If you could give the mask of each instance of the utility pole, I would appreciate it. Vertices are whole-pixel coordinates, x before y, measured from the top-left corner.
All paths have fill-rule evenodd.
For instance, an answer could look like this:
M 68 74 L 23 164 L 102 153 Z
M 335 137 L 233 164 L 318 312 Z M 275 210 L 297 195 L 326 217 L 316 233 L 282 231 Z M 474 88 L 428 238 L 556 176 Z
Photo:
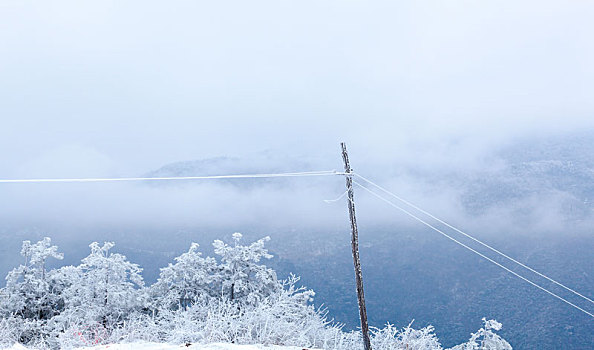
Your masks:
M 351 227 L 351 236 L 352 254 L 353 258 L 356 282 L 356 286 L 362 333 L 364 346 L 364 350 L 371 350 L 371 347 L 369 335 L 369 329 L 366 310 L 363 286 L 361 265 L 360 263 L 358 243 L 358 230 L 356 220 L 354 198 L 354 194 L 352 182 L 352 170 L 350 166 L 348 155 L 345 143 L 343 141 L 341 145 L 345 171 L 346 184 L 348 197 L 348 205 Z

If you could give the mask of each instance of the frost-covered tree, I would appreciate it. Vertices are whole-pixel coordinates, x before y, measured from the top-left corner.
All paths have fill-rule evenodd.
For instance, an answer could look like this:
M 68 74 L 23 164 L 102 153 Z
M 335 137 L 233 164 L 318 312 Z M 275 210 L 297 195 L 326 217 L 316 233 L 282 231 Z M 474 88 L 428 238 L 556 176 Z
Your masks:
M 499 331 L 503 325 L 495 320 L 488 320 L 484 317 L 483 320 L 484 326 L 476 332 L 471 334 L 471 337 L 468 342 L 455 346 L 449 350 L 512 350 L 512 346 L 505 340 L 493 331 Z
M 149 293 L 152 301 L 157 309 L 171 309 L 169 310 L 185 309 L 200 300 L 216 295 L 216 287 L 215 287 L 217 268 L 217 264 L 215 259 L 210 257 L 204 258 L 198 250 L 199 246 L 197 243 L 192 243 L 188 251 L 175 258 L 175 263 L 171 263 L 166 267 L 161 269 L 160 275 L 157 282 L 151 287 Z
M 275 272 L 264 265 L 258 264 L 262 258 L 269 259 L 273 257 L 265 247 L 265 242 L 270 241 L 269 236 L 245 246 L 240 244 L 242 233 L 233 233 L 233 245 L 228 245 L 219 240 L 215 240 L 213 243 L 215 253 L 221 257 L 221 263 L 219 267 L 219 278 L 223 295 L 228 296 L 229 300 L 247 303 L 255 303 L 279 289 L 280 285 Z
M 133 311 L 141 307 L 142 303 L 142 292 L 137 288 L 144 285 L 141 273 L 142 269 L 136 264 L 129 262 L 124 255 L 109 252 L 114 245 L 114 242 L 105 242 L 101 247 L 96 241 L 90 244 L 91 254 L 82 260 L 82 264 L 75 268 L 67 267 L 62 272 L 68 285 L 63 294 L 65 302 L 65 309 L 63 315 L 58 316 L 60 322 L 75 320 L 79 322 L 84 322 L 89 325 L 96 321 L 104 327 L 110 327 L 121 322 Z
M 111 241 L 100 246 L 96 241 L 90 245 L 91 253 L 77 266 L 68 266 L 46 272 L 45 263 L 48 258 L 63 258 L 48 238 L 34 244 L 24 241 L 22 252 L 26 262 L 8 274 L 7 287 L 0 289 L 0 347 L 9 346 L 16 341 L 33 348 L 71 348 L 138 340 L 175 343 L 187 343 L 234 342 L 244 344 L 276 344 L 335 350 L 348 350 L 362 347 L 361 332 L 345 332 L 340 325 L 328 320 L 324 310 L 315 308 L 312 303 L 315 292 L 296 285 L 300 279 L 292 274 L 286 281 L 278 281 L 274 271 L 259 263 L 272 257 L 264 246 L 268 237 L 247 245 L 241 245 L 242 235 L 235 232 L 231 246 L 219 241 L 214 242 L 215 253 L 221 257 L 219 265 L 214 258 L 204 258 L 198 250 L 198 244 L 193 243 L 188 251 L 175 258 L 175 262 L 162 269 L 158 281 L 149 289 L 144 290 L 140 267 L 128 261 L 124 255 L 110 252 L 114 245 Z M 372 328 L 371 340 L 374 350 L 443 350 L 431 326 L 416 330 L 409 326 L 401 329 L 388 324 L 383 328 Z M 494 332 L 501 329 L 501 323 L 483 318 L 484 326 L 471 336 L 469 341 L 449 350 L 511 350 L 511 345 Z M 147 313 L 147 309 L 158 312 Z
M 417 330 L 411 327 L 412 323 L 401 330 L 389 323 L 382 329 L 373 327 L 371 334 L 372 348 L 376 349 L 397 350 L 395 349 L 418 350 L 443 350 L 437 337 L 434 333 L 434 329 L 431 325 Z
M 61 309 L 61 302 L 60 291 L 52 282 L 51 274 L 46 269 L 46 262 L 48 258 L 63 259 L 63 254 L 59 253 L 57 246 L 51 244 L 51 238 L 46 237 L 34 244 L 29 241 L 23 241 L 21 253 L 24 259 L 23 264 L 10 271 L 6 278 L 6 287 L 1 290 L 0 306 L 4 314 L 8 314 L 28 319 L 39 320 L 49 319 Z
M 314 294 L 313 291 L 294 285 L 299 281 L 299 277 L 291 276 L 288 280 L 279 282 L 282 287 L 257 303 L 249 304 L 243 304 L 239 309 L 236 302 L 226 297 L 222 298 L 210 298 L 193 305 L 186 310 L 177 310 L 179 312 L 165 313 L 166 318 L 162 320 L 160 330 L 166 334 L 167 342 L 180 343 L 189 342 L 193 343 L 232 342 L 243 344 L 269 344 L 298 345 L 306 347 L 318 347 L 323 344 L 318 341 L 325 338 L 330 339 L 335 335 L 326 334 L 326 327 L 328 323 L 320 310 L 316 310 L 310 303 Z

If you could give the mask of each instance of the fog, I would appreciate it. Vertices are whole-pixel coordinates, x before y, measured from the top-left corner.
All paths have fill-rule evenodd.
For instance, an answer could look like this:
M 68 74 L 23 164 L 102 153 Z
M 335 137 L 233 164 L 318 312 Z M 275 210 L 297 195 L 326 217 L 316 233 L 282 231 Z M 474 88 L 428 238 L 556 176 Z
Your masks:
M 594 1 L 433 1 L 287 0 L 226 1 L 0 1 L 0 179 L 172 176 L 342 170 L 339 142 L 347 142 L 352 167 L 358 173 L 515 258 L 591 297 L 594 286 L 592 257 L 594 213 Z M 316 293 L 315 305 L 328 307 L 329 316 L 355 330 L 359 322 L 353 287 L 348 214 L 343 176 L 293 178 L 107 183 L 0 183 L 0 277 L 19 264 L 20 242 L 50 236 L 66 257 L 50 267 L 80 263 L 91 241 L 115 240 L 116 250 L 142 266 L 148 285 L 156 280 L 160 269 L 196 241 L 205 255 L 212 255 L 211 242 L 216 238 L 229 240 L 231 232 L 244 232 L 247 241 L 271 235 L 272 265 L 282 278 L 295 271 Z M 388 320 L 400 327 L 415 319 L 416 328 L 433 323 L 445 345 L 463 342 L 485 316 L 504 322 L 503 336 L 518 348 L 591 348 L 591 319 L 458 246 L 356 186 L 355 193 L 361 252 L 371 326 L 379 326 Z M 518 270 L 581 306 L 589 308 L 536 276 Z M 455 235 L 488 256 L 495 256 L 475 243 Z
M 463 205 L 468 180 L 509 166 L 510 159 L 500 153 L 524 140 L 565 135 L 594 128 L 594 45 L 592 41 L 594 5 L 586 2 L 531 1 L 513 2 L 428 1 L 409 3 L 385 1 L 255 1 L 196 2 L 110 1 L 95 2 L 63 1 L 44 3 L 21 1 L 0 4 L 0 178 L 140 176 L 170 163 L 224 156 L 240 159 L 238 167 L 214 166 L 209 171 L 261 172 L 342 169 L 338 142 L 347 141 L 354 169 L 441 216 L 473 228 L 495 232 L 522 224 L 518 231 L 567 228 L 564 193 L 533 194 L 510 206 L 510 202 L 495 203 L 477 214 Z M 0 216 L 4 225 L 28 226 L 61 225 L 217 226 L 238 227 L 258 225 L 338 228 L 347 219 L 343 202 L 325 203 L 344 192 L 342 177 L 318 179 L 305 178 L 246 187 L 239 183 L 153 184 L 21 184 L 0 186 Z M 411 222 L 358 190 L 362 220 L 399 226 Z

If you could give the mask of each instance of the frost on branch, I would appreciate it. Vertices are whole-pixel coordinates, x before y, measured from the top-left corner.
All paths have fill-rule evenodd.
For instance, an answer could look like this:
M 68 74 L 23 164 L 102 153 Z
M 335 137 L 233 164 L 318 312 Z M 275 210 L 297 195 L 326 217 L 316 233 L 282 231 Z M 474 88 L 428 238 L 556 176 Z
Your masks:
M 408 326 L 401 330 L 399 330 L 391 324 L 389 323 L 383 328 L 381 329 L 373 327 L 371 330 L 372 336 L 372 348 L 377 349 L 396 349 L 419 350 L 443 350 L 437 336 L 433 333 L 434 329 L 431 325 L 418 330 L 411 328 L 412 322 Z
M 160 275 L 157 282 L 150 287 L 149 294 L 155 308 L 159 310 L 169 309 L 174 310 L 181 308 L 185 310 L 190 306 L 209 297 L 213 297 L 217 294 L 218 272 L 216 260 L 210 257 L 204 258 L 198 250 L 199 246 L 197 243 L 192 243 L 189 250 L 176 258 L 174 264 L 170 263 L 167 267 L 161 269 Z
M 246 303 L 254 304 L 278 290 L 278 280 L 275 272 L 264 265 L 258 264 L 262 258 L 269 259 L 273 257 L 264 246 L 266 242 L 270 240 L 269 236 L 245 246 L 240 244 L 242 237 L 242 233 L 233 233 L 233 245 L 228 245 L 218 239 L 213 242 L 214 252 L 220 257 L 221 261 L 218 278 L 223 295 L 227 296 L 231 301 L 236 300 Z
M 57 246 L 52 246 L 50 238 L 46 237 L 33 245 L 30 241 L 24 241 L 22 245 L 21 254 L 24 259 L 23 263 L 9 272 L 6 278 L 6 286 L 3 290 L 2 297 L 0 301 L 0 307 L 3 314 L 17 315 L 26 319 L 39 320 L 43 320 L 51 318 L 61 307 L 59 291 L 55 289 L 52 280 L 52 276 L 46 270 L 46 262 L 48 258 L 63 259 L 63 254 L 57 252 Z
M 138 265 L 127 261 L 126 257 L 120 254 L 109 252 L 114 247 L 114 242 L 106 242 L 101 246 L 96 241 L 90 244 L 91 254 L 82 260 L 82 264 L 75 268 L 67 268 L 63 275 L 68 287 L 63 291 L 64 301 L 64 310 L 61 315 L 57 316 L 59 320 L 66 324 L 74 320 L 91 324 L 99 324 L 106 328 L 121 323 L 135 310 L 139 309 L 143 305 L 144 293 L 140 288 L 144 285 L 141 273 L 142 269 Z
M 483 317 L 484 326 L 476 332 L 471 334 L 471 337 L 467 343 L 458 345 L 450 349 L 451 350 L 491 350 L 511 350 L 512 348 L 510 344 L 493 331 L 499 331 L 503 325 L 495 320 L 487 320 Z

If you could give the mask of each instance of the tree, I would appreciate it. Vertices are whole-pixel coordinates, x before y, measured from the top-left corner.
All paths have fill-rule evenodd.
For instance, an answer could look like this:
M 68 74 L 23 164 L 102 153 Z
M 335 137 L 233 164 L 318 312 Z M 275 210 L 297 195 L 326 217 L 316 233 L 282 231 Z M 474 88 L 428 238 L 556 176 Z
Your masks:
M 484 327 L 479 329 L 477 332 L 471 334 L 471 337 L 468 342 L 455 346 L 449 350 L 512 350 L 511 345 L 505 340 L 493 331 L 499 331 L 503 325 L 495 320 L 488 320 L 483 318 Z
M 46 262 L 48 258 L 63 259 L 63 254 L 58 252 L 58 247 L 51 244 L 51 239 L 46 237 L 34 244 L 29 241 L 23 241 L 21 254 L 24 258 L 24 263 L 9 272 L 6 278 L 6 286 L 2 291 L 2 297 L 0 302 L 2 310 L 6 313 L 28 319 L 41 320 L 46 320 L 58 313 L 61 308 L 60 290 L 56 290 L 53 280 L 46 270 Z
M 65 275 L 67 279 L 71 280 L 68 287 L 63 292 L 65 303 L 65 316 L 61 320 L 72 319 L 89 323 L 94 320 L 107 328 L 122 321 L 133 311 L 139 308 L 142 304 L 142 294 L 138 288 L 144 285 L 141 273 L 142 269 L 136 264 L 129 262 L 124 255 L 109 252 L 114 247 L 114 242 L 105 242 L 101 247 L 96 241 L 89 245 L 91 249 L 91 254 L 82 260 L 82 264 L 75 268 L 70 268 Z
M 158 280 L 150 289 L 151 298 L 158 309 L 171 309 L 169 310 L 185 309 L 201 299 L 216 295 L 216 287 L 214 286 L 216 281 L 217 264 L 215 259 L 210 257 L 204 258 L 198 250 L 200 244 L 192 243 L 188 251 L 175 258 L 175 263 L 162 268 Z
M 250 244 L 246 246 L 239 244 L 242 237 L 242 233 L 234 233 L 232 237 L 234 241 L 233 247 L 219 240 L 215 240 L 213 243 L 215 253 L 221 257 L 221 263 L 219 267 L 219 278 L 223 294 L 227 294 L 230 300 L 253 304 L 281 288 L 274 270 L 268 268 L 264 265 L 257 264 L 263 258 L 269 259 L 273 257 L 264 246 L 270 238 L 266 237 Z

